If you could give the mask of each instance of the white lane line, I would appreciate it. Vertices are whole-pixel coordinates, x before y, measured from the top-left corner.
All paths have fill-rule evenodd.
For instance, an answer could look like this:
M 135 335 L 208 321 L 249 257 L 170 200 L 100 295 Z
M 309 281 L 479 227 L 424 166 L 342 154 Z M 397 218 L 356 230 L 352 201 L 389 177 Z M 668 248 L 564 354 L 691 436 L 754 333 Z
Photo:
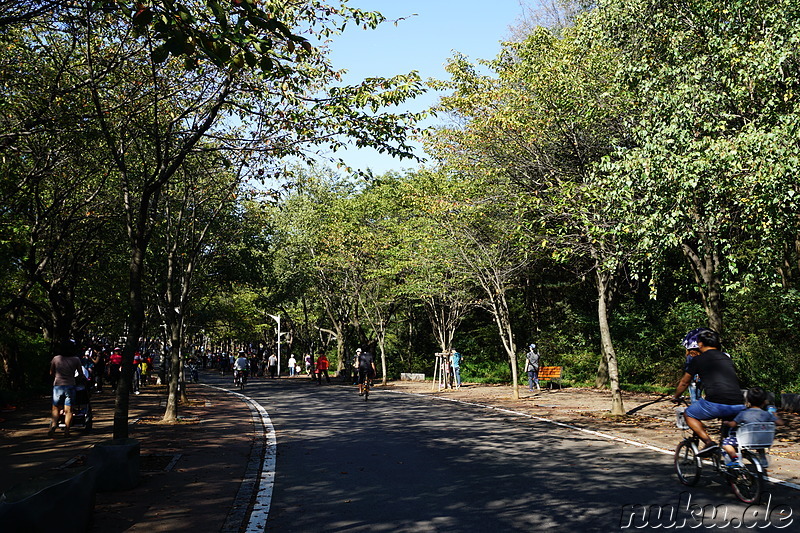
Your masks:
M 263 426 L 263 456 L 257 458 L 260 468 L 256 484 L 256 494 L 252 510 L 250 512 L 245 529 L 246 533 L 264 532 L 270 509 L 276 469 L 277 443 L 275 430 L 267 411 L 257 402 L 248 397 L 234 391 L 213 385 L 203 384 L 208 387 L 235 395 L 247 403 L 255 418 L 257 412 Z M 251 462 L 255 459 L 251 457 Z
M 399 394 L 404 394 L 444 401 L 448 401 L 465 405 L 483 408 L 517 416 L 520 416 L 547 423 L 588 434 L 601 437 L 606 439 L 644 448 L 668 455 L 674 455 L 674 450 L 669 450 L 637 441 L 583 428 L 569 424 L 542 417 L 536 416 L 531 414 L 498 407 L 455 399 L 403 391 L 386 390 L 381 392 L 387 392 Z M 795 483 L 768 476 L 767 480 L 773 483 L 785 486 L 796 490 L 800 490 L 800 485 Z
M 266 410 L 258 403 L 244 396 L 240 395 L 247 400 L 251 408 L 255 407 L 260 416 L 264 425 L 266 444 L 259 477 L 258 488 L 253 508 L 249 516 L 246 533 L 264 532 L 270 509 L 275 477 L 277 448 L 276 434 L 270 418 Z

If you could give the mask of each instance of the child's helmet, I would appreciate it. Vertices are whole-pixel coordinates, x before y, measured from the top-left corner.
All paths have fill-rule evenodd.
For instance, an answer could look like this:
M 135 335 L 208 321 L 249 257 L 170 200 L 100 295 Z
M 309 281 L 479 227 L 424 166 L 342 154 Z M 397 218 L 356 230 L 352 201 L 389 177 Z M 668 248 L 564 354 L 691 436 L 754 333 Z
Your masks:
M 700 334 L 705 331 L 712 331 L 708 328 L 703 327 L 694 329 L 687 333 L 682 342 L 682 343 L 687 350 L 697 349 L 699 346 L 697 341 Z

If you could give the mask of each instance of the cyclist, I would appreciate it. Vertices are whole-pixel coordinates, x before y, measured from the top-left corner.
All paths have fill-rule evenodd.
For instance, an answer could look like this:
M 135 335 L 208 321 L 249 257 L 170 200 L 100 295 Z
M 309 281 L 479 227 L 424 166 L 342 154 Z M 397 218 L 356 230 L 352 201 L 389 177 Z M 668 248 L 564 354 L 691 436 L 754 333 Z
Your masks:
M 376 374 L 376 370 L 373 355 L 367 350 L 358 352 L 357 361 L 358 359 L 358 373 L 359 377 L 358 381 L 359 387 L 359 394 L 361 397 L 364 393 L 364 385 L 367 379 L 372 379 Z
M 249 362 L 244 351 L 240 351 L 238 357 L 235 361 L 233 365 L 234 379 L 234 383 L 237 383 L 237 378 L 241 377 L 242 385 L 246 383 L 247 374 L 249 367 Z
M 688 425 L 704 443 L 704 447 L 697 455 L 702 457 L 709 454 L 719 446 L 709 436 L 702 421 L 719 418 L 732 418 L 745 409 L 742 393 L 732 360 L 726 353 L 722 352 L 719 334 L 712 330 L 702 329 L 696 334 L 695 340 L 700 354 L 692 358 L 686 368 L 685 372 L 676 389 L 673 401 L 680 402 L 680 397 L 689 386 L 694 375 L 698 375 L 704 386 L 705 398 L 699 398 L 684 410 L 684 417 Z

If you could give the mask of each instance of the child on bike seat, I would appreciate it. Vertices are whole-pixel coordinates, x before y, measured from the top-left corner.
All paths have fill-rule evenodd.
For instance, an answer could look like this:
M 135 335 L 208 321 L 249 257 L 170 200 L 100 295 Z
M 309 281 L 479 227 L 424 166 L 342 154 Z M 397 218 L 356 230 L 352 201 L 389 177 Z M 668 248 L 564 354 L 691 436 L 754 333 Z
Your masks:
M 765 410 L 768 404 L 768 397 L 766 391 L 760 387 L 753 387 L 746 392 L 746 402 L 747 408 L 739 413 L 732 421 L 723 421 L 723 424 L 733 428 L 750 423 L 767 422 L 773 422 L 777 425 L 783 425 L 783 421 L 772 413 Z M 727 452 L 731 460 L 726 466 L 732 466 L 738 464 L 738 442 L 734 431 L 729 436 L 723 439 L 722 444 L 723 450 Z

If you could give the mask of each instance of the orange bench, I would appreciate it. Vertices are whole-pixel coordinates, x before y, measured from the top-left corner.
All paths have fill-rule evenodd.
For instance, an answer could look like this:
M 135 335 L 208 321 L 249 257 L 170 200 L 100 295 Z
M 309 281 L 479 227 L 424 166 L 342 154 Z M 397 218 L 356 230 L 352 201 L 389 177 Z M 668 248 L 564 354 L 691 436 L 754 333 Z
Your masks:
M 561 381 L 563 366 L 544 366 L 539 368 L 538 377 L 540 381 L 550 381 L 550 386 L 552 389 L 552 384 L 556 381 L 558 381 L 559 390 L 561 387 Z

